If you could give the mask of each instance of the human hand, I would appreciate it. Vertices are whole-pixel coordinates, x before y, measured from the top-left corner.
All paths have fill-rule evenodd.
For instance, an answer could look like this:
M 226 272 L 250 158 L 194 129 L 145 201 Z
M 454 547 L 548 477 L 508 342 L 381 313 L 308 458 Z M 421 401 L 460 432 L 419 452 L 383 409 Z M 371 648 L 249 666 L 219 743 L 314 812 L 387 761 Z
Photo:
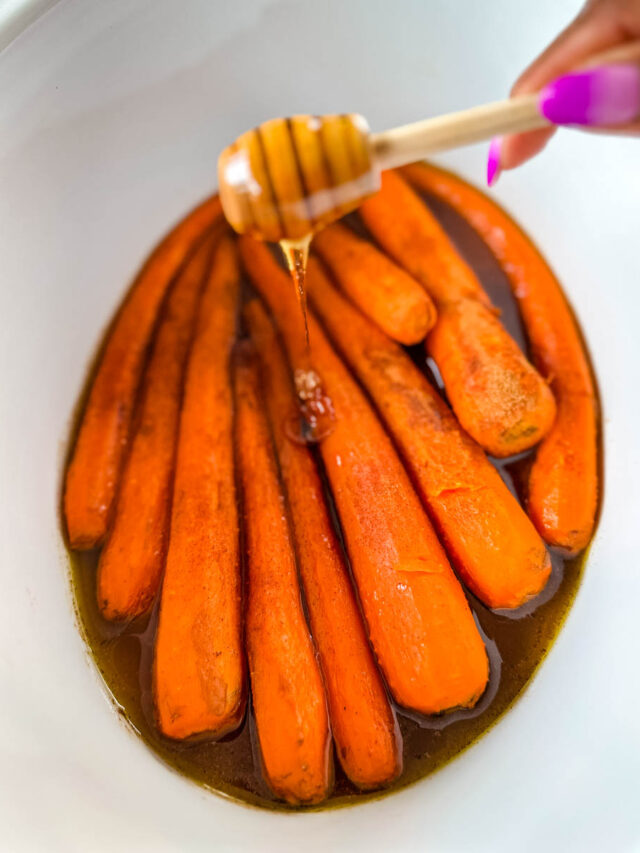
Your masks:
M 566 125 L 608 133 L 640 134 L 640 6 L 640 0 L 589 0 L 573 21 L 523 73 L 513 86 L 511 95 L 519 95 L 540 92 L 540 111 L 555 125 Z M 556 126 L 526 133 L 494 138 L 490 146 L 487 167 L 487 183 L 492 187 L 503 170 L 515 168 L 540 152 L 555 133 Z M 590 63 L 590 59 L 607 51 L 607 64 L 603 65 L 599 57 L 597 68 Z

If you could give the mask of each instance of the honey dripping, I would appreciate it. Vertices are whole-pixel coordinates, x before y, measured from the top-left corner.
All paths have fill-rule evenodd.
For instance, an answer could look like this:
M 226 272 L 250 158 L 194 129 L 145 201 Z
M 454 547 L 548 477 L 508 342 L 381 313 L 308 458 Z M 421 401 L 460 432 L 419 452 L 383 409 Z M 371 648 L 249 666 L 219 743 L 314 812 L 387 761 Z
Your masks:
M 293 280 L 296 296 L 303 320 L 304 327 L 306 360 L 310 360 L 310 345 L 307 310 L 306 283 L 306 272 L 312 235 L 308 234 L 304 238 L 294 240 L 290 239 L 281 239 L 280 246 Z
M 306 285 L 305 281 L 311 234 L 299 240 L 284 239 L 279 242 L 291 273 L 303 323 L 300 334 L 304 334 L 304 364 L 294 371 L 294 382 L 298 403 L 298 411 L 291 416 L 286 424 L 286 433 L 294 442 L 306 444 L 319 442 L 333 430 L 335 415 L 331 400 L 325 391 L 320 376 L 312 367 L 307 308 Z

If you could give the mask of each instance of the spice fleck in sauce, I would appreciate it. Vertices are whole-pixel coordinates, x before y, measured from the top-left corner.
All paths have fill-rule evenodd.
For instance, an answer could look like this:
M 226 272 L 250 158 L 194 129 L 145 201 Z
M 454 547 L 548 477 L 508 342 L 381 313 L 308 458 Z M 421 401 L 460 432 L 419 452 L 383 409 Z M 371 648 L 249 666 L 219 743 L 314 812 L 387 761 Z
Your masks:
M 98 552 L 75 552 L 70 555 L 77 612 L 88 646 L 120 713 L 162 760 L 179 772 L 210 789 L 251 804 L 274 809 L 291 808 L 275 800 L 261 777 L 254 722 L 250 708 L 241 729 L 217 742 L 178 743 L 163 738 L 155 728 L 151 679 L 154 636 L 157 618 L 157 605 L 149 617 L 124 626 L 107 622 L 100 615 L 96 601 L 96 571 Z M 421 717 L 398 710 L 398 718 L 404 742 L 404 768 L 402 774 L 389 790 L 398 790 L 433 772 L 463 750 L 492 726 L 524 689 L 553 642 L 574 599 L 583 572 L 585 555 L 569 560 L 554 551 L 552 576 L 540 597 L 514 612 L 493 612 L 467 593 L 487 646 L 491 667 L 490 684 L 475 708 L 435 717 Z M 487 248 L 463 220 L 443 203 L 430 198 L 426 199 L 502 313 L 502 319 L 512 335 L 525 348 L 526 343 L 518 312 L 507 282 Z M 302 407 L 304 424 L 311 427 L 312 440 L 318 440 L 333 418 L 330 403 L 323 394 L 321 383 L 311 367 L 296 376 L 296 386 Z M 336 759 L 334 788 L 331 797 L 318 808 L 355 804 L 382 795 L 383 791 L 360 793 L 344 775 Z M 510 488 L 521 494 L 532 451 L 515 459 L 501 460 L 497 466 Z M 411 356 L 437 386 L 437 373 L 431 372 L 421 345 L 410 350 Z M 298 440 L 310 440 L 307 432 L 300 433 L 294 416 L 290 433 Z M 350 217 L 349 223 L 366 233 L 359 221 Z

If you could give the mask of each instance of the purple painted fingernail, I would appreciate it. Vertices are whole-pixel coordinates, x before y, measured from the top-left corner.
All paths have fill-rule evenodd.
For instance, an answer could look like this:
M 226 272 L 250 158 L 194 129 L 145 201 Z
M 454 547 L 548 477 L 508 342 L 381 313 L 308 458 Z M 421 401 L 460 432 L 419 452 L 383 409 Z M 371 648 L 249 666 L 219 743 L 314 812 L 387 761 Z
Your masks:
M 620 125 L 628 123 L 640 115 L 640 67 L 635 65 L 624 65 L 620 64 L 601 67 L 565 75 L 548 84 L 540 93 L 539 106 L 541 114 L 554 124 L 585 125 L 589 126 Z
M 491 142 L 489 147 L 486 172 L 486 180 L 489 187 L 494 186 L 498 179 L 501 172 L 500 161 L 500 157 L 502 141 L 502 137 L 494 137 Z

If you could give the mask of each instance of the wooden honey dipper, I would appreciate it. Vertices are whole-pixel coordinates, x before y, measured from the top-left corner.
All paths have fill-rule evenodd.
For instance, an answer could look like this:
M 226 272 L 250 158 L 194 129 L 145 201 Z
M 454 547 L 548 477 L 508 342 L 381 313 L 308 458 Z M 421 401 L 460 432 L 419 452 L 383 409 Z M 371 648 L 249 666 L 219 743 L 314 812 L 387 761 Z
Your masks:
M 428 155 L 506 134 L 524 132 L 547 126 L 549 122 L 540 112 L 539 92 L 484 105 L 371 134 L 364 118 L 357 114 L 314 116 L 303 115 L 271 120 L 242 135 L 220 155 L 218 167 L 220 197 L 226 217 L 236 231 L 270 241 L 300 241 L 356 207 L 367 197 L 379 189 L 381 172 L 422 159 Z M 618 47 L 591 58 L 581 68 L 640 61 L 640 40 Z
M 304 115 L 270 120 L 243 134 L 219 156 L 218 169 L 220 198 L 226 217 L 235 230 L 268 241 L 299 241 L 359 206 L 364 199 L 379 190 L 381 171 L 420 160 L 427 155 L 487 139 L 495 135 L 526 131 L 546 126 L 549 122 L 538 112 L 538 95 L 527 95 L 429 119 L 371 135 L 365 118 L 357 114 L 314 116 Z
M 314 116 L 304 115 L 270 120 L 242 135 L 220 155 L 218 166 L 220 199 L 227 219 L 237 232 L 271 242 L 279 242 L 290 270 L 301 311 L 300 335 L 304 337 L 306 355 L 295 371 L 295 382 L 300 404 L 300 440 L 318 441 L 333 428 L 333 410 L 320 377 L 312 366 L 306 307 L 305 273 L 310 241 L 313 233 L 352 210 L 380 188 L 381 171 L 418 160 L 428 153 L 483 139 L 496 133 L 535 128 L 547 123 L 538 112 L 535 97 L 520 98 L 426 121 L 371 135 L 364 117 L 357 114 Z M 323 401 L 321 418 L 316 417 L 309 405 L 317 400 Z

